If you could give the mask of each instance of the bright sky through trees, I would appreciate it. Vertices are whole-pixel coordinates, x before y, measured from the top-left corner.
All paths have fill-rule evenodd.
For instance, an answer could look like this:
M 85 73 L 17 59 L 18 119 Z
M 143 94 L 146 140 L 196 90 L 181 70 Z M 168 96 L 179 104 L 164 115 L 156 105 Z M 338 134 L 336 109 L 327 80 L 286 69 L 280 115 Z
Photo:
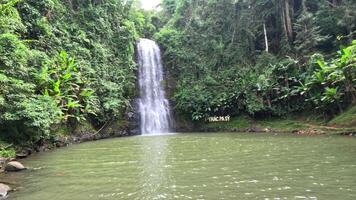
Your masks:
M 141 2 L 141 7 L 146 10 L 150 10 L 155 9 L 157 5 L 162 1 L 160 0 L 140 0 Z

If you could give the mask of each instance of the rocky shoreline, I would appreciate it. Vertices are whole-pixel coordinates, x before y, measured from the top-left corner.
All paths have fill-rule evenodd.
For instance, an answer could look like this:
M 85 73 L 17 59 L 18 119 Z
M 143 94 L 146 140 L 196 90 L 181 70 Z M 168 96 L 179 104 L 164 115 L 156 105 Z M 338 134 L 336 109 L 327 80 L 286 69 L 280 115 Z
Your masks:
M 130 136 L 137 135 L 139 132 L 130 130 L 130 127 L 125 126 L 121 127 L 112 124 L 107 126 L 101 130 L 97 131 L 95 129 L 79 127 L 70 134 L 68 135 L 58 135 L 51 139 L 47 140 L 38 140 L 35 144 L 29 145 L 25 145 L 16 147 L 16 158 L 4 158 L 0 157 L 0 173 L 16 173 L 23 170 L 28 169 L 21 164 L 21 159 L 26 158 L 32 154 L 37 153 L 49 151 L 58 148 L 60 148 L 75 144 L 92 141 L 111 138 Z M 7 198 L 10 192 L 14 191 L 14 188 L 9 184 L 0 180 L 0 200 Z
M 20 162 L 13 158 L 11 159 L 4 158 L 0 158 L 0 173 L 5 173 L 3 172 L 9 173 L 21 171 L 26 169 Z M 7 184 L 0 181 L 0 199 L 6 199 L 11 191 L 13 191 L 12 187 Z

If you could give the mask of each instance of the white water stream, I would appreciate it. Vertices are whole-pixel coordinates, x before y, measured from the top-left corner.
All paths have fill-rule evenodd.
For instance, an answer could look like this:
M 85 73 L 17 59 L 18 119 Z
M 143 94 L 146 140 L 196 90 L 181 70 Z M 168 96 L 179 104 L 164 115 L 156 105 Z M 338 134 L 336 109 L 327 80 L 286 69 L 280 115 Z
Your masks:
M 170 132 L 170 128 L 172 123 L 172 118 L 170 112 L 170 108 L 168 100 L 165 97 L 165 93 L 163 85 L 163 69 L 160 52 L 159 46 L 153 41 L 148 39 L 140 39 L 137 45 L 138 54 L 139 76 L 139 87 L 140 95 L 139 104 L 140 124 L 141 134 L 145 135 L 152 134 L 157 134 L 166 133 Z

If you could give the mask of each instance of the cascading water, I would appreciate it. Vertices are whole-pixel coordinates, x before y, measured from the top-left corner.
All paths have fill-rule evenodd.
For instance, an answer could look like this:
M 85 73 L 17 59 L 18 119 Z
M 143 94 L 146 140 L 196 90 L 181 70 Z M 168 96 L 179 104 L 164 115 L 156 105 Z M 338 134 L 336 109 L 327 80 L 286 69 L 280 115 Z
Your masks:
M 171 118 L 169 102 L 165 97 L 164 89 L 162 85 L 163 79 L 163 68 L 161 60 L 160 50 L 158 46 L 154 41 L 147 39 L 140 39 L 137 45 L 138 54 L 139 76 L 139 87 L 140 95 L 139 104 L 140 124 L 141 134 L 154 134 L 167 133 L 170 131 L 170 127 L 172 123 L 172 118 Z

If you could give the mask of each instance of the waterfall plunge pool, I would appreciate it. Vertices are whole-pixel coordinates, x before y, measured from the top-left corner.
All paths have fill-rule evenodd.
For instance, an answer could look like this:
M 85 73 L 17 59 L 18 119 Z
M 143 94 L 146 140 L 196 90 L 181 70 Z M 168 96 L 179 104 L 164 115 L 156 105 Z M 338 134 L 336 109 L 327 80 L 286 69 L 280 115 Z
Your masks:
M 330 137 L 322 136 L 310 137 L 262 134 L 215 133 L 200 134 L 184 134 L 164 135 L 147 137 L 139 136 L 89 142 L 35 155 L 22 161 L 30 170 L 18 173 L 1 174 L 0 179 L 13 183 L 17 186 L 17 192 L 11 193 L 9 199 L 16 200 L 43 200 L 54 199 L 58 200 L 121 199 L 335 199 L 352 200 L 356 199 L 356 139 L 346 137 Z

